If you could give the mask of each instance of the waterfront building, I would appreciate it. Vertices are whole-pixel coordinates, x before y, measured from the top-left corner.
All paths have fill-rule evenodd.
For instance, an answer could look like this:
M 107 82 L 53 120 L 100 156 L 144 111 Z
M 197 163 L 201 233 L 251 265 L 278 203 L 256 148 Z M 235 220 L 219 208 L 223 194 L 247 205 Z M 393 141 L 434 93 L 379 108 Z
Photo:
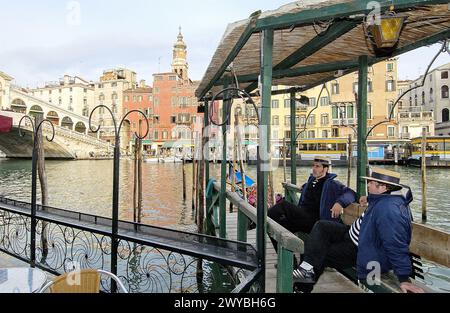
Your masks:
M 1 110 L 5 110 L 10 107 L 10 102 L 9 98 L 10 98 L 9 94 L 11 81 L 14 79 L 5 73 L 0 71 L 0 108 Z
M 59 107 L 62 109 L 70 111 L 80 116 L 88 117 L 94 103 L 94 84 L 78 76 L 63 75 L 65 76 L 56 82 L 46 82 L 44 86 L 35 88 L 30 90 L 31 95 L 43 101 Z M 62 126 L 72 129 L 74 124 L 69 120 L 65 121 L 62 121 Z M 53 116 L 47 116 L 50 118 L 56 121 Z
M 450 135 L 450 99 L 449 94 L 450 80 L 449 76 L 450 70 L 450 63 L 447 63 L 430 71 L 424 81 L 423 75 L 410 83 L 410 87 L 420 86 L 408 93 L 405 97 L 407 106 L 409 107 L 410 111 L 419 112 L 432 112 L 435 124 L 435 132 L 437 136 L 446 136 Z M 420 85 L 424 82 L 423 86 Z

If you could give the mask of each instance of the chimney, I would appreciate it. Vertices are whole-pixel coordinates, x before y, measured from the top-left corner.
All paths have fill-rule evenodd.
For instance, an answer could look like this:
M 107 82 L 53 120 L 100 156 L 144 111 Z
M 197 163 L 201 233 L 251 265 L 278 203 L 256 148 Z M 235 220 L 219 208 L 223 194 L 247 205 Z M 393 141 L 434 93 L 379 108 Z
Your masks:
M 70 76 L 68 75 L 64 75 L 64 85 L 68 85 L 70 80 Z
M 146 83 L 145 85 L 146 81 L 144 80 L 140 80 L 140 88 L 145 88 L 146 87 Z

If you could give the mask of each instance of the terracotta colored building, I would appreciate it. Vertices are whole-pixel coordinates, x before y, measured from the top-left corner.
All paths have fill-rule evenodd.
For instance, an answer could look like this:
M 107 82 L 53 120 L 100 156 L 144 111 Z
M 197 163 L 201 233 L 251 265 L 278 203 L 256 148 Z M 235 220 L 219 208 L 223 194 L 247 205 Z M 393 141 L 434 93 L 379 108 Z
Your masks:
M 173 53 L 172 72 L 158 73 L 153 75 L 153 88 L 145 86 L 134 90 L 127 90 L 124 94 L 124 110 L 141 109 L 149 116 L 150 131 L 144 143 L 144 147 L 151 155 L 160 155 L 166 153 L 181 153 L 182 147 L 190 151 L 196 137 L 200 133 L 203 120 L 203 115 L 197 113 L 198 102 L 195 96 L 195 91 L 199 82 L 193 82 L 188 77 L 187 48 L 180 30 L 176 43 L 175 42 Z M 131 114 L 129 120 L 131 124 L 131 131 L 137 131 L 140 117 L 136 114 Z M 145 121 L 142 125 L 145 132 Z
M 145 85 L 145 81 L 142 79 L 138 87 L 134 89 L 129 89 L 124 91 L 123 108 L 123 116 L 125 116 L 129 111 L 134 110 L 139 110 L 146 114 L 148 118 L 150 129 L 150 134 L 153 120 L 153 96 L 152 91 L 153 89 L 149 86 Z M 131 113 L 127 118 L 130 123 L 130 138 L 131 140 L 127 148 L 130 149 L 134 144 L 135 133 L 143 135 L 146 130 L 146 123 L 141 114 L 135 113 Z M 147 137 L 143 142 L 144 150 L 150 151 L 152 148 L 152 142 Z M 139 122 L 141 119 L 141 130 L 139 130 Z

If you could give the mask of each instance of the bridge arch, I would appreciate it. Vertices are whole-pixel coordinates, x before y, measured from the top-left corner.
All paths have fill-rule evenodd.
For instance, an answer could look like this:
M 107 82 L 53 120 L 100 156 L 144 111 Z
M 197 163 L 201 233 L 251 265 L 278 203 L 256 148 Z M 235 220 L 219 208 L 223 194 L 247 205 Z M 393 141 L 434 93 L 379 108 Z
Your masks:
M 59 126 L 60 120 L 58 113 L 54 111 L 50 111 L 50 113 L 49 111 L 46 118 L 51 121 L 54 125 Z
M 75 127 L 75 131 L 79 133 L 86 134 L 86 131 L 87 129 L 84 123 L 83 122 L 80 122 L 76 123 Z
M 21 99 L 19 98 L 17 98 L 13 100 L 11 104 L 11 108 L 14 112 L 19 113 L 25 114 L 27 110 L 27 106 L 25 102 Z
M 44 111 L 41 106 L 37 105 L 33 105 L 30 109 L 28 115 L 35 117 L 39 115 L 42 116 L 44 116 Z
M 68 129 L 73 130 L 74 123 L 73 122 L 71 118 L 66 116 L 66 117 L 63 118 L 61 123 L 61 127 L 68 128 Z

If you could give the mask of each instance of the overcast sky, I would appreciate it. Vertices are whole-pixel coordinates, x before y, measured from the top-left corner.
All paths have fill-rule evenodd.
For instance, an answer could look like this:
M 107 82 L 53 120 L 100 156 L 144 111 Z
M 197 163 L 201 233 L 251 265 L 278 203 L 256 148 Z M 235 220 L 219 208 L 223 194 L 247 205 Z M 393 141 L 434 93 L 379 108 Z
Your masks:
M 274 9 L 292 1 L 286 0 L 171 0 L 160 1 L 140 0 L 82 0 L 78 1 L 50 0 L 31 1 L 27 0 L 0 0 L 0 20 L 4 31 L 0 35 L 0 70 L 14 77 L 19 85 L 31 87 L 42 85 L 47 81 L 56 81 L 65 74 L 78 75 L 88 80 L 97 80 L 104 69 L 119 67 L 130 68 L 137 72 L 139 78 L 152 82 L 152 74 L 161 71 L 169 71 L 172 55 L 172 48 L 178 33 L 178 27 L 182 25 L 182 30 L 188 49 L 188 61 L 190 65 L 190 78 L 196 80 L 201 79 L 222 36 L 228 23 L 247 18 L 253 11 Z M 400 79 L 414 79 L 424 72 L 428 64 L 439 48 L 436 46 L 417 50 L 401 57 L 399 72 Z M 450 62 L 449 54 L 438 59 L 434 67 Z

